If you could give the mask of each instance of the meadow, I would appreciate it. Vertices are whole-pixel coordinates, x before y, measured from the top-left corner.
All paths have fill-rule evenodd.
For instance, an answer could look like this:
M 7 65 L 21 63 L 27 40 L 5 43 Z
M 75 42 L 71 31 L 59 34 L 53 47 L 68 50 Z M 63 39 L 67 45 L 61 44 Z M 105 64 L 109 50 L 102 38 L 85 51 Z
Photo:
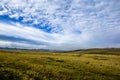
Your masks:
M 41 51 L 23 50 L 0 50 L 0 80 L 120 80 L 120 49 L 90 49 L 86 50 L 77 51 L 65 52 L 49 52 Z

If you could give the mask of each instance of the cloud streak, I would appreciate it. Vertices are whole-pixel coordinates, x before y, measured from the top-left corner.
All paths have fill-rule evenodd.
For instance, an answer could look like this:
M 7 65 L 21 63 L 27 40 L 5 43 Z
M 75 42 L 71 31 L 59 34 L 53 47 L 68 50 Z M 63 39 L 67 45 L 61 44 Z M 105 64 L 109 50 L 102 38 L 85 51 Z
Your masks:
M 0 46 L 8 46 L 8 44 L 4 44 L 9 42 L 12 48 L 12 44 L 14 44 L 19 43 L 23 45 L 16 45 L 13 47 L 18 47 L 20 46 L 24 48 L 37 48 L 57 50 L 71 50 L 87 48 L 106 47 L 120 47 L 120 37 L 119 39 L 120 31 L 120 5 L 119 0 L 99 0 L 101 1 L 95 0 L 60 0 L 62 1 L 56 0 L 50 0 L 52 1 L 46 0 L 16 0 L 18 1 L 13 0 L 9 1 L 10 0 L 1 0 L 0 3 L 0 35 L 5 36 L 14 37 L 12 38 L 18 38 L 18 40 L 16 39 L 16 43 L 9 39 L 11 38 L 5 39 L 3 40 L 1 36 L 0 40 L 2 44 L 3 41 L 5 43 Z M 25 45 L 35 45 L 34 47 L 29 47 Z M 24 40 L 19 40 L 21 39 L 26 39 Z M 45 47 L 40 47 L 40 46 L 44 46 Z M 32 41 L 32 44 L 31 43 L 30 41 Z

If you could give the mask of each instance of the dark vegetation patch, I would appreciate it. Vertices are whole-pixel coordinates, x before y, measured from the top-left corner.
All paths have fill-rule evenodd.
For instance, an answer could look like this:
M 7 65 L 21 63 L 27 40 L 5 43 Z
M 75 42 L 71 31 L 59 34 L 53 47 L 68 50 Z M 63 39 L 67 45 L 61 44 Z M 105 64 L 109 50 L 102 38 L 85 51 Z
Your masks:
M 99 60 L 109 60 L 105 57 L 101 56 L 95 56 L 91 58 L 94 58 L 92 59 Z
M 0 68 L 0 80 L 23 80 L 27 79 L 27 75 L 26 75 L 19 71 L 15 69 L 9 68 Z
M 66 62 L 63 60 L 61 60 L 50 57 L 43 57 L 49 60 L 50 63 L 50 61 L 55 62 Z

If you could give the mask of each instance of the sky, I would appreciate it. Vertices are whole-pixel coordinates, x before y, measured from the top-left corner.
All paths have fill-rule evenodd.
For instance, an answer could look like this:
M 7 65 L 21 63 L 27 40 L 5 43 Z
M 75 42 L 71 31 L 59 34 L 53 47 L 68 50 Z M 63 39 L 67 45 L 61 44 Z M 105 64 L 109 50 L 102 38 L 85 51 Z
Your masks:
M 18 48 L 23 49 L 41 49 L 60 50 L 75 50 L 79 49 L 98 48 L 120 48 L 120 0 L 0 0 L 0 47 Z

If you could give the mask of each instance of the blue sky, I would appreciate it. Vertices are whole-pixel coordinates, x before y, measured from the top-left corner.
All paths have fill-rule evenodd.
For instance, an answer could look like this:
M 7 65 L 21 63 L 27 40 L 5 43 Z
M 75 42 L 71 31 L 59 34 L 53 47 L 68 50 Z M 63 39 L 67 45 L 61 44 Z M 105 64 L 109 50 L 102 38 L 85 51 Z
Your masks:
M 81 49 L 94 48 L 98 48 L 111 47 L 120 48 L 120 0 L 0 0 L 0 47 L 22 48 L 31 49 L 41 49 L 62 50 L 70 50 Z

